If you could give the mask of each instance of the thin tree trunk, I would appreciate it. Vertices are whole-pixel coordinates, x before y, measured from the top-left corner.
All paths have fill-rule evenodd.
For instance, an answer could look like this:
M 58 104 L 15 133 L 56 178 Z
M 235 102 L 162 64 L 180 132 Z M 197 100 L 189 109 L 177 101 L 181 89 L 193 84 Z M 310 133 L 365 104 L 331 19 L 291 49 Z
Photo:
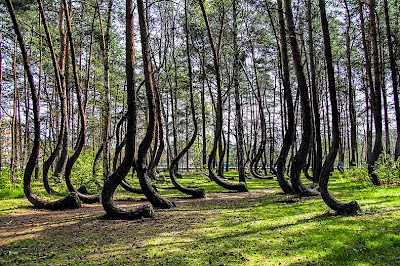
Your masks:
M 390 130 L 389 132 L 390 124 L 388 110 L 387 92 L 386 83 L 386 77 L 385 68 L 386 70 L 385 61 L 385 54 L 383 46 L 383 38 L 381 34 L 380 27 L 381 29 L 379 17 L 377 17 L 377 26 L 378 48 L 378 52 L 380 59 L 380 68 L 381 66 L 380 73 L 381 89 L 383 104 L 383 108 L 384 114 L 383 114 L 385 130 L 385 153 L 389 155 L 391 154 L 391 153 Z
M 368 87 L 369 89 L 373 88 L 373 83 L 371 67 L 370 59 L 366 40 L 364 17 L 363 12 L 363 8 L 361 0 L 358 0 L 358 4 L 360 16 L 360 23 L 362 38 L 365 62 L 365 66 L 367 78 L 367 86 L 365 86 L 366 103 L 367 119 L 367 137 L 366 158 L 368 163 L 372 149 L 372 129 L 370 128 L 371 122 L 370 124 L 368 103 L 371 102 L 371 110 L 372 108 L 372 99 L 370 102 L 369 97 Z
M 76 192 L 81 200 L 86 203 L 90 203 L 99 202 L 99 195 L 85 195 L 77 191 L 74 187 L 71 180 L 71 176 L 72 168 L 74 164 L 78 158 L 83 148 L 85 142 L 86 128 L 86 113 L 82 99 L 82 93 L 81 86 L 78 74 L 78 70 L 76 64 L 76 57 L 75 50 L 72 33 L 72 29 L 70 17 L 70 13 L 68 7 L 67 0 L 63 0 L 67 25 L 67 31 L 69 43 L 71 54 L 71 60 L 73 72 L 74 84 L 77 97 L 78 106 L 78 110 L 80 125 L 80 130 L 75 149 L 75 151 L 72 156 L 68 159 L 65 171 L 65 178 L 67 187 L 70 192 Z
M 119 168 L 105 180 L 101 196 L 101 202 L 108 217 L 115 219 L 138 219 L 142 217 L 154 217 L 154 212 L 152 207 L 147 205 L 138 208 L 134 210 L 125 210 L 115 205 L 113 198 L 114 193 L 116 189 L 126 176 L 134 163 L 136 128 L 136 118 L 137 112 L 136 101 L 135 78 L 134 67 L 135 67 L 134 44 L 134 27 L 133 12 L 134 10 L 132 0 L 126 0 L 126 65 L 125 65 L 127 85 L 127 128 L 129 128 L 126 133 L 126 145 L 124 158 Z
M 13 78 L 14 82 L 13 103 L 13 112 L 11 129 L 12 135 L 11 161 L 11 180 L 15 182 L 15 175 L 14 177 L 15 172 L 19 166 L 18 146 L 17 115 L 17 110 L 19 95 L 18 91 L 17 74 L 17 36 L 15 36 L 14 41 L 13 65 Z
M 373 111 L 375 127 L 375 141 L 374 146 L 372 152 L 368 161 L 368 170 L 371 180 L 374 185 L 381 185 L 378 176 L 374 172 L 374 164 L 378 159 L 383 150 L 382 139 L 382 116 L 381 95 L 380 64 L 379 59 L 377 38 L 377 34 L 375 14 L 375 0 L 369 0 L 370 16 L 370 37 L 372 45 L 373 62 L 374 76 L 374 83 L 375 87 L 371 87 L 372 111 Z
M 8 9 L 20 47 L 23 59 L 25 69 L 30 87 L 33 107 L 34 123 L 34 140 L 32 150 L 25 168 L 24 175 L 24 193 L 27 198 L 35 207 L 40 208 L 55 210 L 70 208 L 77 208 L 81 207 L 81 203 L 77 194 L 73 192 L 58 201 L 45 201 L 32 192 L 31 187 L 31 178 L 39 155 L 40 143 L 40 139 L 39 102 L 37 92 L 34 83 L 33 77 L 29 63 L 24 41 L 23 40 L 11 1 L 12 0 L 5 0 Z
M 142 190 L 147 199 L 151 202 L 153 206 L 164 209 L 173 207 L 175 204 L 165 199 L 159 194 L 155 190 L 152 186 L 148 177 L 148 172 L 146 166 L 146 157 L 152 141 L 154 137 L 154 133 L 156 129 L 156 102 L 157 92 L 154 86 L 153 72 L 151 62 L 150 39 L 143 1 L 139 0 L 137 2 L 138 8 L 140 31 L 142 48 L 143 64 L 147 99 L 148 103 L 148 125 L 145 136 L 140 144 L 138 149 L 137 166 L 137 173 Z
M 280 41 L 282 52 L 282 66 L 283 74 L 282 81 L 284 89 L 284 97 L 286 105 L 286 110 L 288 125 L 287 129 L 285 133 L 282 146 L 277 162 L 277 180 L 280 186 L 284 193 L 290 194 L 294 192 L 290 184 L 287 180 L 284 174 L 287 159 L 294 137 L 295 126 L 294 117 L 294 109 L 291 91 L 290 81 L 289 64 L 286 36 L 286 30 L 283 11 L 282 0 L 277 0 L 278 6 L 278 14 L 280 29 Z
M 390 25 L 390 21 L 388 9 L 388 1 L 384 0 L 385 24 L 386 22 L 386 32 L 388 47 L 390 63 L 391 74 L 392 80 L 393 92 L 395 112 L 396 120 L 397 136 L 395 148 L 394 159 L 397 160 L 400 155 L 400 110 L 398 90 L 398 84 L 396 64 L 395 57 L 393 49 L 392 35 Z
M 63 59 L 60 58 L 60 64 L 58 64 L 55 53 L 53 44 L 48 26 L 47 20 L 43 8 L 42 2 L 43 1 L 39 0 L 38 3 L 40 13 L 45 31 L 46 37 L 51 54 L 52 61 L 55 75 L 56 79 L 57 91 L 60 99 L 61 109 L 61 113 L 60 132 L 57 138 L 57 142 L 55 148 L 48 158 L 43 164 L 43 180 L 44 186 L 46 190 L 49 194 L 58 194 L 50 186 L 48 177 L 48 173 L 49 169 L 59 154 L 63 144 L 64 146 L 68 140 L 68 134 L 66 134 L 67 121 L 67 112 L 66 99 L 65 88 L 62 82 L 63 82 L 61 69 L 59 66 L 64 64 L 65 58 Z M 65 168 L 65 163 L 61 157 L 57 163 L 56 172 L 64 167 L 58 164 L 64 163 Z M 65 54 L 62 51 L 60 55 L 61 57 Z M 64 147 L 62 148 L 68 150 L 68 147 Z M 67 135 L 67 138 L 64 137 Z
M 68 72 L 67 53 L 68 55 L 67 37 L 65 31 L 65 9 L 63 3 L 60 3 L 59 25 L 60 43 L 59 66 L 59 72 L 60 78 L 60 84 L 59 93 L 61 108 L 61 121 L 60 138 L 62 142 L 62 147 L 60 156 L 58 159 L 53 176 L 57 177 L 63 174 L 65 170 L 66 165 L 68 158 L 70 142 L 69 135 L 69 126 L 67 98 L 68 89 L 67 88 Z M 54 159 L 48 161 L 49 166 L 53 163 Z M 56 154 L 55 156 L 58 156 L 60 152 L 55 150 Z M 44 15 L 44 10 L 43 13 L 42 18 Z M 56 148 L 59 144 L 57 143 Z
M 337 212 L 347 214 L 355 213 L 359 208 L 358 204 L 355 200 L 347 203 L 341 203 L 331 196 L 328 189 L 329 176 L 338 152 L 340 141 L 339 116 L 340 117 L 337 105 L 336 89 L 334 71 L 332 59 L 331 45 L 327 17 L 326 19 L 325 0 L 319 0 L 319 3 L 324 43 L 324 49 L 327 67 L 329 89 L 332 111 L 332 140 L 330 152 L 327 156 L 322 169 L 319 181 L 321 195 L 325 203 L 331 208 Z
M 234 86 L 235 94 L 235 105 L 236 123 L 237 145 L 237 165 L 239 176 L 239 182 L 246 182 L 245 168 L 244 155 L 244 134 L 242 112 L 242 106 L 240 96 L 239 80 L 240 72 L 239 73 L 240 68 L 239 53 L 237 21 L 237 0 L 233 0 L 233 36 L 234 54 L 233 77 Z
M 321 171 L 322 165 L 322 148 L 320 118 L 319 108 L 318 93 L 318 88 L 316 82 L 315 58 L 314 43 L 313 35 L 312 14 L 312 5 L 311 0 L 307 0 L 307 9 L 308 31 L 308 39 L 310 62 L 311 85 L 312 97 L 312 107 L 314 114 L 314 120 L 313 118 L 314 126 L 314 139 L 315 147 L 313 169 L 313 181 L 317 183 Z
M 104 76 L 104 85 L 102 97 L 103 98 L 102 111 L 102 139 L 104 148 L 103 149 L 103 179 L 108 177 L 110 172 L 109 155 L 109 135 L 111 119 L 110 104 L 111 100 L 110 77 L 109 55 L 110 39 L 110 30 L 112 21 L 111 18 L 112 8 L 113 4 L 113 0 L 110 0 L 108 4 L 106 31 L 104 35 L 103 42 L 103 54 Z M 99 18 L 101 17 L 99 13 Z
M 350 158 L 349 163 L 351 167 L 357 165 L 357 152 L 358 148 L 357 141 L 357 131 L 356 116 L 356 112 L 354 104 L 355 98 L 355 93 L 353 88 L 352 79 L 351 51 L 350 34 L 351 25 L 351 21 L 350 10 L 349 11 L 347 0 L 344 1 L 345 4 L 347 16 L 346 42 L 346 46 L 347 68 L 348 90 L 349 103 L 350 123 L 350 140 L 351 148 L 349 156 Z
M 254 73 L 256 90 L 256 97 L 258 105 L 259 113 L 259 118 L 261 129 L 261 138 L 259 146 L 255 153 L 253 158 L 250 163 L 250 170 L 252 175 L 256 178 L 264 178 L 258 174 L 258 164 L 261 159 L 262 155 L 265 151 L 266 141 L 266 120 L 262 100 L 261 93 L 261 89 L 259 83 L 257 67 L 255 55 L 254 45 L 249 35 L 249 41 L 251 49 L 251 53 L 252 65 Z M 256 140 L 254 143 L 254 147 L 256 150 Z M 247 31 L 248 35 L 249 33 L 248 29 Z
M 299 47 L 296 39 L 291 2 L 290 0 L 284 0 L 285 11 L 287 27 L 288 27 L 289 40 L 292 52 L 295 71 L 297 79 L 301 101 L 302 119 L 302 137 L 300 146 L 292 162 L 290 176 L 292 186 L 295 192 L 304 196 L 309 196 L 318 195 L 318 192 L 311 190 L 302 183 L 300 178 L 300 174 L 305 164 L 312 140 L 311 132 L 312 130 L 311 117 L 312 117 L 307 84 L 303 69 Z
M 231 118 L 231 98 L 229 94 L 228 97 L 228 115 L 227 130 L 227 134 L 226 151 L 226 164 L 225 169 L 226 167 L 226 172 L 229 172 L 229 165 L 230 147 L 230 136 Z
M 199 0 L 199 2 L 207 30 L 208 37 L 212 52 L 214 64 L 214 68 L 216 76 L 217 88 L 217 95 L 216 118 L 216 124 L 215 129 L 213 146 L 209 156 L 207 164 L 210 178 L 219 185 L 227 189 L 236 190 L 240 192 L 244 192 L 248 191 L 246 184 L 247 183 L 241 182 L 233 184 L 221 179 L 215 174 L 214 169 L 214 163 L 216 159 L 216 153 L 218 145 L 221 140 L 222 128 L 222 91 L 221 76 L 219 62 L 216 48 L 215 48 L 213 39 L 207 15 L 205 10 L 203 1 Z
M 201 107 L 202 125 L 202 164 L 203 168 L 205 168 L 207 164 L 207 144 L 206 127 L 206 123 L 205 104 L 205 91 L 206 73 L 204 67 L 202 67 L 202 72 L 201 99 L 201 103 L 202 109 Z
M 190 140 L 180 153 L 172 161 L 169 169 L 170 175 L 171 180 L 174 186 L 180 191 L 189 195 L 191 195 L 195 198 L 201 198 L 205 197 L 205 193 L 204 189 L 200 188 L 192 188 L 186 187 L 182 185 L 177 181 L 176 177 L 176 173 L 177 169 L 176 165 L 179 164 L 179 160 L 187 153 L 196 140 L 198 131 L 198 127 L 195 110 L 193 90 L 193 75 L 191 59 L 190 54 L 189 37 L 188 8 L 188 0 L 185 0 L 185 27 L 186 47 L 186 51 L 188 67 L 189 86 L 190 96 L 190 105 L 192 117 L 193 126 L 194 126 L 193 134 Z

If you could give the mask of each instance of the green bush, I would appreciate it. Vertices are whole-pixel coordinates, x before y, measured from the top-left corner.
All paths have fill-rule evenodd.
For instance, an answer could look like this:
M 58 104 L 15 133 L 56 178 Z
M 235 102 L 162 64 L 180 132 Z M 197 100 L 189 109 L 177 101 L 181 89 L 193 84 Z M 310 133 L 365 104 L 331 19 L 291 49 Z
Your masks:
M 342 176 L 344 179 L 362 181 L 369 181 L 370 179 L 368 173 L 368 171 L 366 165 L 364 165 L 360 167 L 352 167 L 344 169 L 343 175 Z
M 0 190 L 10 189 L 12 184 L 10 178 L 9 174 L 7 169 L 4 169 L 0 170 Z
M 79 157 L 75 163 L 73 167 L 73 170 L 71 176 L 72 181 L 76 187 L 77 190 L 80 186 L 84 185 L 89 189 L 95 189 L 96 187 L 95 183 L 94 182 L 96 177 L 93 176 L 92 171 L 93 163 L 95 156 L 95 152 L 91 149 L 86 149 L 81 152 L 81 153 Z M 97 173 L 101 173 L 101 171 L 97 171 Z M 98 169 L 99 167 L 101 165 L 98 165 Z
M 395 180 L 399 179 L 400 169 L 400 159 L 396 161 L 394 161 L 392 157 L 388 154 L 384 153 L 383 152 L 377 161 L 376 161 L 374 169 L 374 173 L 378 176 L 383 183 L 388 184 L 392 184 L 394 180 Z

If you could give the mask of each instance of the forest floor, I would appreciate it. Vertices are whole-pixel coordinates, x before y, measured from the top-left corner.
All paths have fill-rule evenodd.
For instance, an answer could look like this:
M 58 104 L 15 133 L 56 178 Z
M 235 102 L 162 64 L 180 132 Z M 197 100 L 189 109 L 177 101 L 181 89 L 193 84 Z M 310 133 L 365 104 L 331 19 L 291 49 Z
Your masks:
M 82 209 L 61 211 L 35 210 L 25 198 L 0 200 L 0 265 L 124 265 L 399 265 L 400 243 L 400 188 L 399 184 L 374 187 L 364 181 L 346 180 L 336 176 L 331 183 L 333 194 L 343 200 L 356 199 L 361 206 L 361 212 L 354 216 L 338 216 L 329 210 L 320 198 L 296 198 L 281 194 L 275 181 L 267 180 L 249 180 L 250 193 L 235 193 L 222 190 L 204 178 L 183 178 L 182 182 L 196 182 L 206 188 L 207 197 L 203 199 L 189 199 L 172 189 L 160 189 L 160 193 L 175 201 L 177 207 L 169 210 L 156 210 L 155 217 L 131 221 L 121 220 L 116 221 L 104 219 L 104 212 L 100 204 L 84 205 Z M 121 191 L 116 197 L 118 206 L 133 208 L 147 203 L 142 196 L 129 194 Z M 170 186 L 165 184 L 160 187 Z

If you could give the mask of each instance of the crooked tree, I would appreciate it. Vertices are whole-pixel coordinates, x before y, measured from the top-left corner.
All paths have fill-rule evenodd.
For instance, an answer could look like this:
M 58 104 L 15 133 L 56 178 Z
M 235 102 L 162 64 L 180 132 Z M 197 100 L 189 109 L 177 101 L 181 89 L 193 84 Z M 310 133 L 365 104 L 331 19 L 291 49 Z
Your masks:
M 333 65 L 331 43 L 325 7 L 325 0 L 319 0 L 319 4 L 320 12 L 324 43 L 324 50 L 327 69 L 329 91 L 332 113 L 332 142 L 330 146 L 330 150 L 323 165 L 319 179 L 320 190 L 322 198 L 327 205 L 334 210 L 340 213 L 348 214 L 351 213 L 355 213 L 359 208 L 357 201 L 353 201 L 346 203 L 341 203 L 331 196 L 328 190 L 329 177 L 339 150 L 340 140 L 340 136 L 339 119 L 340 117 L 337 104 L 337 100 L 335 78 Z
M 81 202 L 76 192 L 73 192 L 62 198 L 56 201 L 47 201 L 42 199 L 37 195 L 32 192 L 31 185 L 31 178 L 39 156 L 40 144 L 40 139 L 39 100 L 32 73 L 25 45 L 14 10 L 11 0 L 6 0 L 7 8 L 11 18 L 16 36 L 21 50 L 26 74 L 31 92 L 34 121 L 34 138 L 33 145 L 24 173 L 24 193 L 27 198 L 35 207 L 40 208 L 54 210 L 73 208 L 77 208 L 81 207 Z

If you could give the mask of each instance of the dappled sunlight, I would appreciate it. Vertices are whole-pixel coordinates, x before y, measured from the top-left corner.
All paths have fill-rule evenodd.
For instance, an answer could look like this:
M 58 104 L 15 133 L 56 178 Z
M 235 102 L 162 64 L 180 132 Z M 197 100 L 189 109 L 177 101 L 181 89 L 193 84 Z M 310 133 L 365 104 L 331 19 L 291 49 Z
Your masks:
M 176 208 L 168 210 L 157 210 L 154 219 L 124 220 L 115 221 L 103 219 L 104 212 L 100 204 L 86 205 L 81 209 L 62 211 L 47 211 L 21 207 L 10 213 L 8 211 L 0 216 L 0 222 L 5 225 L 0 229 L 0 250 L 23 251 L 24 255 L 9 257 L 0 256 L 0 262 L 7 264 L 25 263 L 68 264 L 72 258 L 86 264 L 122 264 L 145 265 L 165 264 L 184 265 L 316 265 L 328 265 L 335 260 L 341 265 L 360 265 L 378 262 L 385 256 L 385 261 L 396 261 L 395 256 L 400 250 L 400 238 L 399 234 L 400 208 L 397 196 L 400 187 L 376 188 L 367 188 L 354 192 L 349 189 L 343 189 L 338 185 L 334 192 L 346 198 L 350 193 L 360 200 L 362 212 L 354 216 L 339 216 L 329 211 L 320 198 L 301 198 L 294 201 L 287 201 L 288 196 L 279 194 L 276 186 L 266 189 L 253 189 L 248 193 L 209 193 L 205 199 L 174 198 L 177 192 L 164 190 L 177 204 Z M 131 209 L 147 203 L 140 196 L 124 193 L 116 197 L 118 206 Z M 333 180 L 337 182 L 348 182 L 343 180 Z M 258 181 L 261 187 L 264 181 Z

